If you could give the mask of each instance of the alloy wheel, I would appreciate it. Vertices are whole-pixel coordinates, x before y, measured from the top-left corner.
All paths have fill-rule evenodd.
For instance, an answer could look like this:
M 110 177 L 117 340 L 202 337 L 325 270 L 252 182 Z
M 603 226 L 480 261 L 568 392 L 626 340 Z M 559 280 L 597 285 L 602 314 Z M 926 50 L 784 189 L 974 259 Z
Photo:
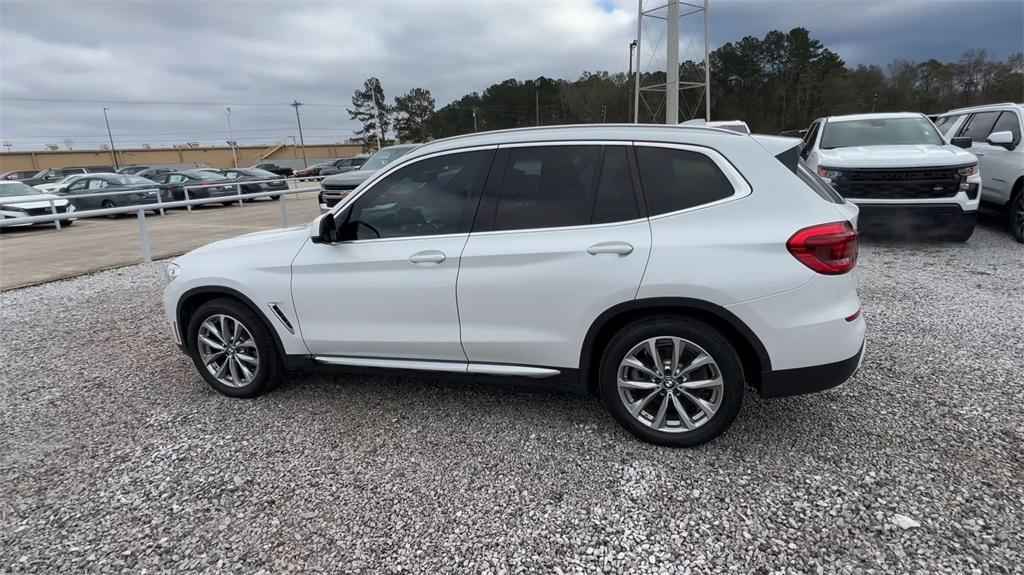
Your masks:
M 675 433 L 688 432 L 703 426 L 715 416 L 722 404 L 724 393 L 724 383 L 721 371 L 711 355 L 694 342 L 674 336 L 648 338 L 632 348 L 620 363 L 617 373 L 617 387 L 620 399 L 630 414 L 641 423 L 657 431 Z
M 244 387 L 253 381 L 258 372 L 260 364 L 259 352 L 254 339 L 248 329 L 237 319 L 225 314 L 214 314 L 203 321 L 198 331 L 198 349 L 203 365 L 215 379 L 226 386 L 237 388 Z

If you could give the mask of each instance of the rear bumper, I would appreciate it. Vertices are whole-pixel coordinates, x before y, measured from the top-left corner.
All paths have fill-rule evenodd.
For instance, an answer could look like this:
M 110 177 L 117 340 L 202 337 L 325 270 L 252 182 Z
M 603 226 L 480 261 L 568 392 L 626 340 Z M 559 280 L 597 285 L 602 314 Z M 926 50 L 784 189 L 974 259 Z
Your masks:
M 854 356 L 840 361 L 822 365 L 781 370 L 763 372 L 761 377 L 760 396 L 766 398 L 783 397 L 818 392 L 835 387 L 849 380 L 856 372 L 862 363 L 865 347 L 863 343 L 860 349 Z

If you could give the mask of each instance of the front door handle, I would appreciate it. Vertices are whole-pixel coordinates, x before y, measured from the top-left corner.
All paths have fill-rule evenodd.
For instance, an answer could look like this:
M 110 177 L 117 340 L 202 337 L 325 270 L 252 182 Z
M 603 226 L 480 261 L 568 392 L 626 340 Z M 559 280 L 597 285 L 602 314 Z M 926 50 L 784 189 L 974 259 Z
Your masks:
M 587 252 L 592 255 L 609 254 L 620 255 L 624 256 L 630 254 L 634 249 L 632 245 L 624 242 L 605 242 L 593 245 L 587 248 Z
M 427 263 L 438 264 L 442 263 L 446 260 L 446 256 L 443 252 L 435 250 L 427 250 L 412 255 L 409 259 L 410 262 L 416 264 L 423 264 Z

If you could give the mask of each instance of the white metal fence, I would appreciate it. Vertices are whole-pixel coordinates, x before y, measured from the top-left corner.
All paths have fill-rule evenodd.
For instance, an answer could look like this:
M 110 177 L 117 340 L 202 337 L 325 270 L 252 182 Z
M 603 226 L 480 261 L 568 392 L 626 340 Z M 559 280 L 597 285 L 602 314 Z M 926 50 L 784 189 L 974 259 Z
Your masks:
M 56 229 L 62 229 L 61 222 L 96 217 L 105 217 L 135 213 L 139 223 L 140 244 L 143 262 L 148 263 L 152 260 L 146 211 L 163 213 L 170 209 L 184 207 L 191 213 L 193 205 L 220 204 L 238 202 L 241 207 L 245 200 L 280 197 L 281 227 L 288 227 L 288 196 L 298 197 L 302 194 L 321 191 L 319 186 L 290 188 L 290 182 L 298 182 L 300 178 L 284 178 L 284 182 L 289 182 L 289 188 L 248 193 L 242 193 L 242 185 L 280 183 L 282 178 L 269 180 L 257 180 L 240 182 L 228 181 L 208 184 L 184 186 L 184 200 L 164 201 L 162 196 L 170 192 L 165 188 L 153 188 L 80 194 L 73 194 L 48 200 L 51 213 L 44 215 L 0 218 L 0 228 L 38 224 L 53 223 Z M 93 197 L 112 197 L 154 193 L 154 202 L 133 205 L 58 213 L 56 203 L 63 199 L 67 200 L 69 209 L 75 200 Z M 201 198 L 193 198 L 197 190 L 222 187 L 231 184 L 235 189 L 235 194 Z

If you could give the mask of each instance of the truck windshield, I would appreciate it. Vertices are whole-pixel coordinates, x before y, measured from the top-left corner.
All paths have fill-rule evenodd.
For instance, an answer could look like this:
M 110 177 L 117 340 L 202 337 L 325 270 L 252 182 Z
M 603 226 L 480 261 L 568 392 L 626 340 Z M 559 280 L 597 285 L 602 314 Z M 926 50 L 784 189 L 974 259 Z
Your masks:
M 942 145 L 944 142 L 932 123 L 925 117 L 895 118 L 836 121 L 830 121 L 825 126 L 820 147 L 824 149 L 864 146 L 889 145 Z

